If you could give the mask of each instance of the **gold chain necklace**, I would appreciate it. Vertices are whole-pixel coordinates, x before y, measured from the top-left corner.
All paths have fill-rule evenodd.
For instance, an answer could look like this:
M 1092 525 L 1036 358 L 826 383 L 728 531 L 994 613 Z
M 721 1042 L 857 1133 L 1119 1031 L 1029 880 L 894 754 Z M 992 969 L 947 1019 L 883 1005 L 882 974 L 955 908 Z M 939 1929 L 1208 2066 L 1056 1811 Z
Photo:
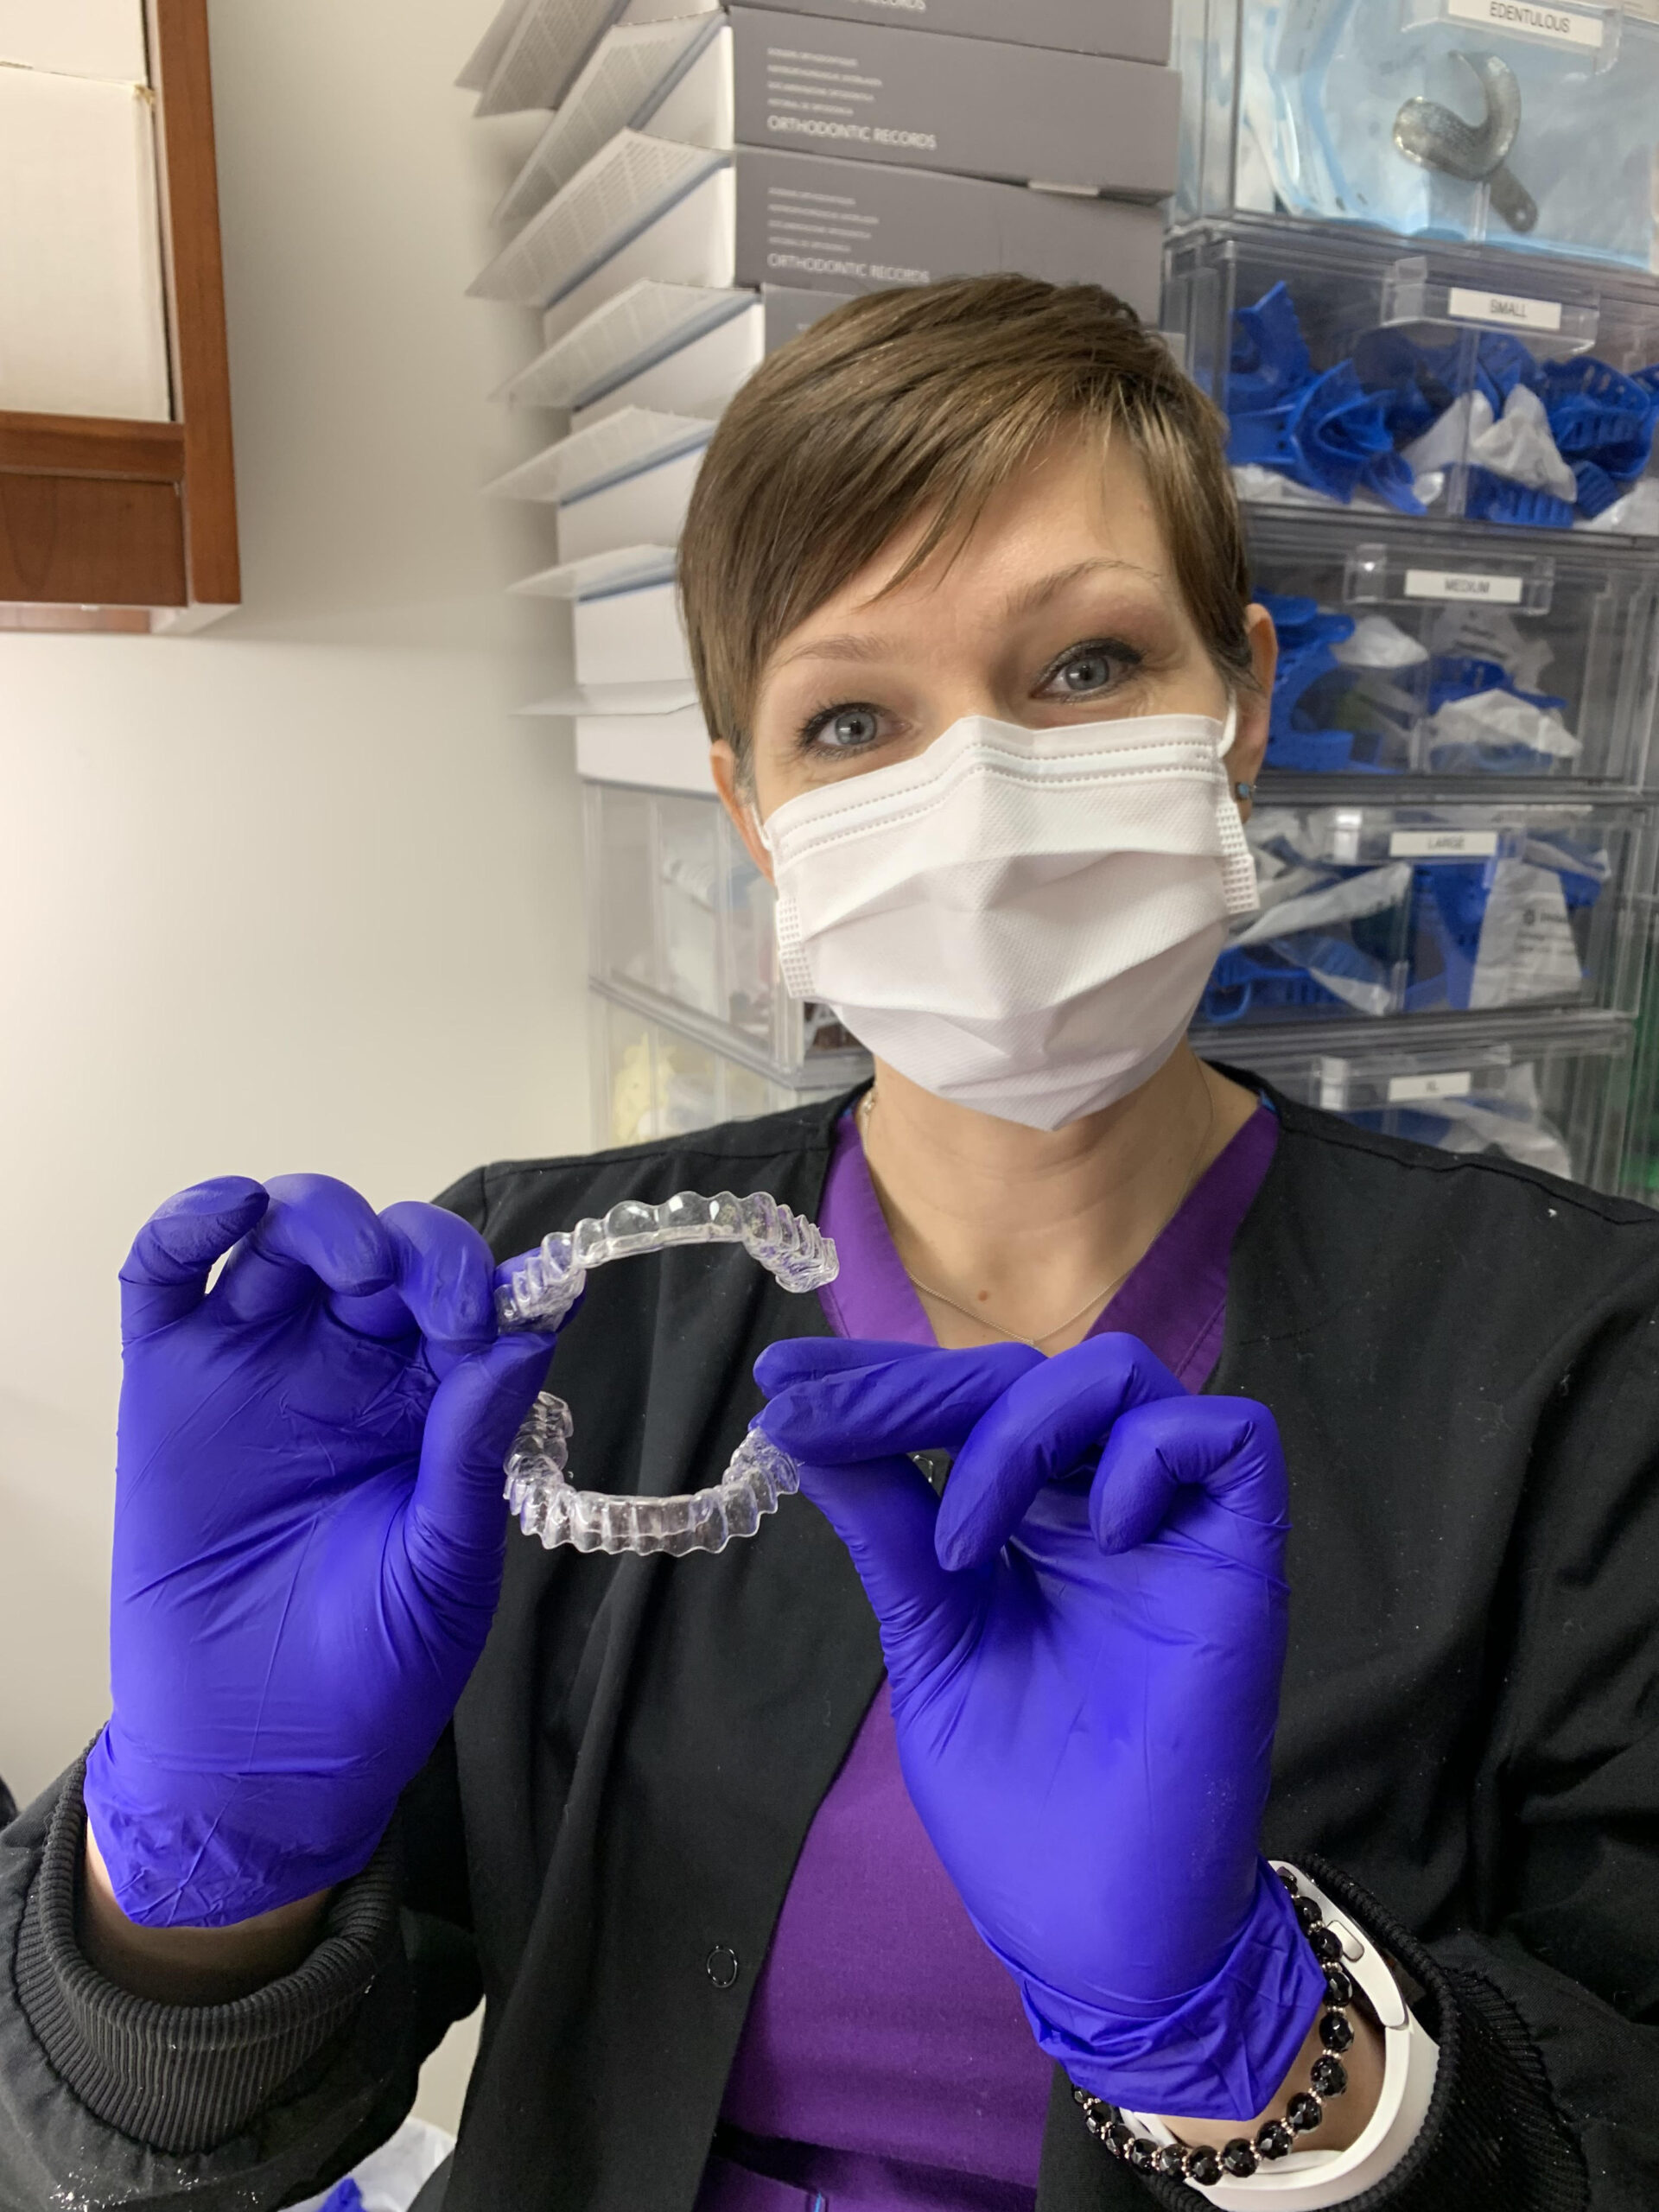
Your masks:
M 974 1311 L 916 1277 L 900 1258 L 899 1263 L 914 1288 L 978 1325 L 988 1326 L 1001 1337 L 1040 1352 L 1042 1345 L 1065 1332 L 1092 1308 L 1100 1306 L 1143 1260 L 1160 1227 L 1135 1262 L 1095 1294 L 1063 1322 L 1037 1338 L 1025 1337 L 1001 1325 L 987 1315 Z M 1209 1110 L 1201 1140 L 1182 1190 L 1163 1227 L 1178 1213 L 1194 1186 L 1214 1129 L 1215 1096 L 1206 1079 L 1205 1085 Z M 868 1126 L 877 1092 L 874 1084 L 857 1109 L 861 1137 L 868 1149 Z

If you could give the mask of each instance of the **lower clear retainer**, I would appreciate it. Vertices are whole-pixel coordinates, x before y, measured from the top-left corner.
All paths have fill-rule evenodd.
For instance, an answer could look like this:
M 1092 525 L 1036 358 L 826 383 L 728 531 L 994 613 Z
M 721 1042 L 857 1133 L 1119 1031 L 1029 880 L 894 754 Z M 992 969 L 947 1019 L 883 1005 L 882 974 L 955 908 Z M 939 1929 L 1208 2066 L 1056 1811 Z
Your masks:
M 585 1552 L 650 1554 L 721 1550 L 732 1537 L 751 1537 L 783 1495 L 799 1488 L 796 1464 L 757 1427 L 751 1427 L 719 1484 L 693 1493 L 658 1498 L 579 1491 L 568 1480 L 568 1448 L 574 1425 L 569 1406 L 552 1394 L 542 1393 L 519 1431 L 505 1464 L 505 1497 L 522 1529 L 550 1548 L 568 1544 Z M 833 1241 L 767 1194 L 703 1196 L 687 1192 L 658 1205 L 625 1200 L 600 1220 L 588 1218 L 499 1269 L 495 1294 L 499 1325 L 503 1332 L 557 1328 L 580 1298 L 589 1268 L 612 1261 L 691 1244 L 738 1242 L 790 1292 L 803 1294 L 836 1280 L 839 1262 Z

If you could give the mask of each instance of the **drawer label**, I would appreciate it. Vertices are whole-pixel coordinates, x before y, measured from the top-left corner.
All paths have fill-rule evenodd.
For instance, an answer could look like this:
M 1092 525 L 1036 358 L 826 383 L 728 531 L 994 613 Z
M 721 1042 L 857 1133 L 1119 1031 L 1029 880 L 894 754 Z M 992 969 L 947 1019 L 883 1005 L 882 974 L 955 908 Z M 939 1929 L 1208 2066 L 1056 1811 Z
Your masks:
M 1554 333 L 1561 329 L 1563 309 L 1560 302 L 1530 297 L 1483 291 L 1454 286 L 1449 291 L 1449 315 L 1457 319 Z
M 1602 18 L 1563 8 L 1533 3 L 1533 0 L 1445 0 L 1446 17 L 1581 49 L 1599 50 L 1605 43 L 1605 26 Z
M 1472 1076 L 1469 1071 L 1446 1072 L 1393 1077 L 1388 1082 L 1387 1096 L 1389 1104 L 1467 1097 L 1472 1091 Z
M 1444 858 L 1490 858 L 1497 853 L 1498 832 L 1491 830 L 1484 830 L 1445 828 L 1394 831 L 1389 839 L 1390 857 L 1417 859 Z
M 1503 605 L 1519 605 L 1522 597 L 1522 578 L 1485 572 L 1408 569 L 1403 592 L 1408 599 L 1477 601 Z

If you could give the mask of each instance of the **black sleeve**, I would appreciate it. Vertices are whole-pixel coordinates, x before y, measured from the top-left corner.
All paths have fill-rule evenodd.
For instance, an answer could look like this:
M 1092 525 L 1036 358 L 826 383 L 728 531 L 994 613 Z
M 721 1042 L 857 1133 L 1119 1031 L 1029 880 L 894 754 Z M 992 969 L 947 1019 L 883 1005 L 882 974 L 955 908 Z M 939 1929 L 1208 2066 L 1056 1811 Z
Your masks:
M 1591 2197 L 1582 2148 L 1558 2104 L 1531 2031 L 1510 1997 L 1475 1964 L 1451 1965 L 1395 1923 L 1376 1901 L 1324 1862 L 1311 1858 L 1306 1869 L 1421 1992 L 1413 2007 L 1440 2049 L 1435 2083 L 1423 2126 L 1398 2165 L 1377 2184 L 1344 2201 L 1342 2212 L 1579 2212 L 1592 2202 L 1637 2211 L 1656 2203 L 1654 2195 L 1624 2192 Z M 1133 2172 L 1113 2158 L 1085 2129 L 1071 2085 L 1060 2077 L 1051 2099 L 1039 2212 L 1134 2212 L 1151 2197 L 1172 2212 L 1198 2212 L 1200 2193 L 1179 2183 Z
M 413 1910 L 399 1836 L 421 1798 L 446 1793 L 445 1746 L 405 1800 L 405 1811 L 364 1873 L 336 1892 L 319 1943 L 296 1971 L 235 2004 L 195 2007 L 162 2005 L 131 1997 L 101 1978 L 79 1951 L 75 1933 L 85 1827 L 79 1764 L 0 1835 L 0 1942 L 12 1968 L 0 1993 L 0 2209 L 16 2212 L 71 2202 L 82 2212 L 189 2203 L 212 2212 L 279 2205 L 326 2188 L 394 2133 L 413 2101 L 421 2062 L 450 2023 L 477 2002 L 478 1978 L 468 1932 L 435 1910 Z M 429 1833 L 417 1851 L 435 1870 L 444 1856 Z M 435 1888 L 454 1890 L 454 1871 L 444 1866 Z
M 1644 1311 L 1604 1332 L 1554 1393 L 1534 1450 L 1491 1628 L 1490 1729 L 1468 1751 L 1476 1773 L 1465 1891 L 1446 1925 L 1409 1932 L 1339 1871 L 1311 1858 L 1308 1869 L 1425 1992 L 1414 2008 L 1440 2049 L 1436 2085 L 1423 2129 L 1395 2171 L 1350 2202 L 1355 2212 L 1645 2212 L 1659 2205 L 1659 1324 Z M 1196 2212 L 1197 2191 L 1128 2172 L 1100 2150 L 1056 2095 L 1050 2133 L 1064 2135 L 1065 2212 L 1157 2200 Z

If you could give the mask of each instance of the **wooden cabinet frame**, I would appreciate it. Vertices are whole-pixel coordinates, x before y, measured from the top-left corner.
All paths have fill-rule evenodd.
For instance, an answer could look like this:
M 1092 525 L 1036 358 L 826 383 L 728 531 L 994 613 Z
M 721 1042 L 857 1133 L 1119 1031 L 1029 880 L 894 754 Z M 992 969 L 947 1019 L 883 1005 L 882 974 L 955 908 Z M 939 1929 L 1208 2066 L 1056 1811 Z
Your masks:
M 240 583 L 228 369 L 206 0 L 146 0 L 149 55 L 157 112 L 157 156 L 173 397 L 171 423 L 0 411 L 0 629 L 145 632 L 199 628 L 240 601 Z

